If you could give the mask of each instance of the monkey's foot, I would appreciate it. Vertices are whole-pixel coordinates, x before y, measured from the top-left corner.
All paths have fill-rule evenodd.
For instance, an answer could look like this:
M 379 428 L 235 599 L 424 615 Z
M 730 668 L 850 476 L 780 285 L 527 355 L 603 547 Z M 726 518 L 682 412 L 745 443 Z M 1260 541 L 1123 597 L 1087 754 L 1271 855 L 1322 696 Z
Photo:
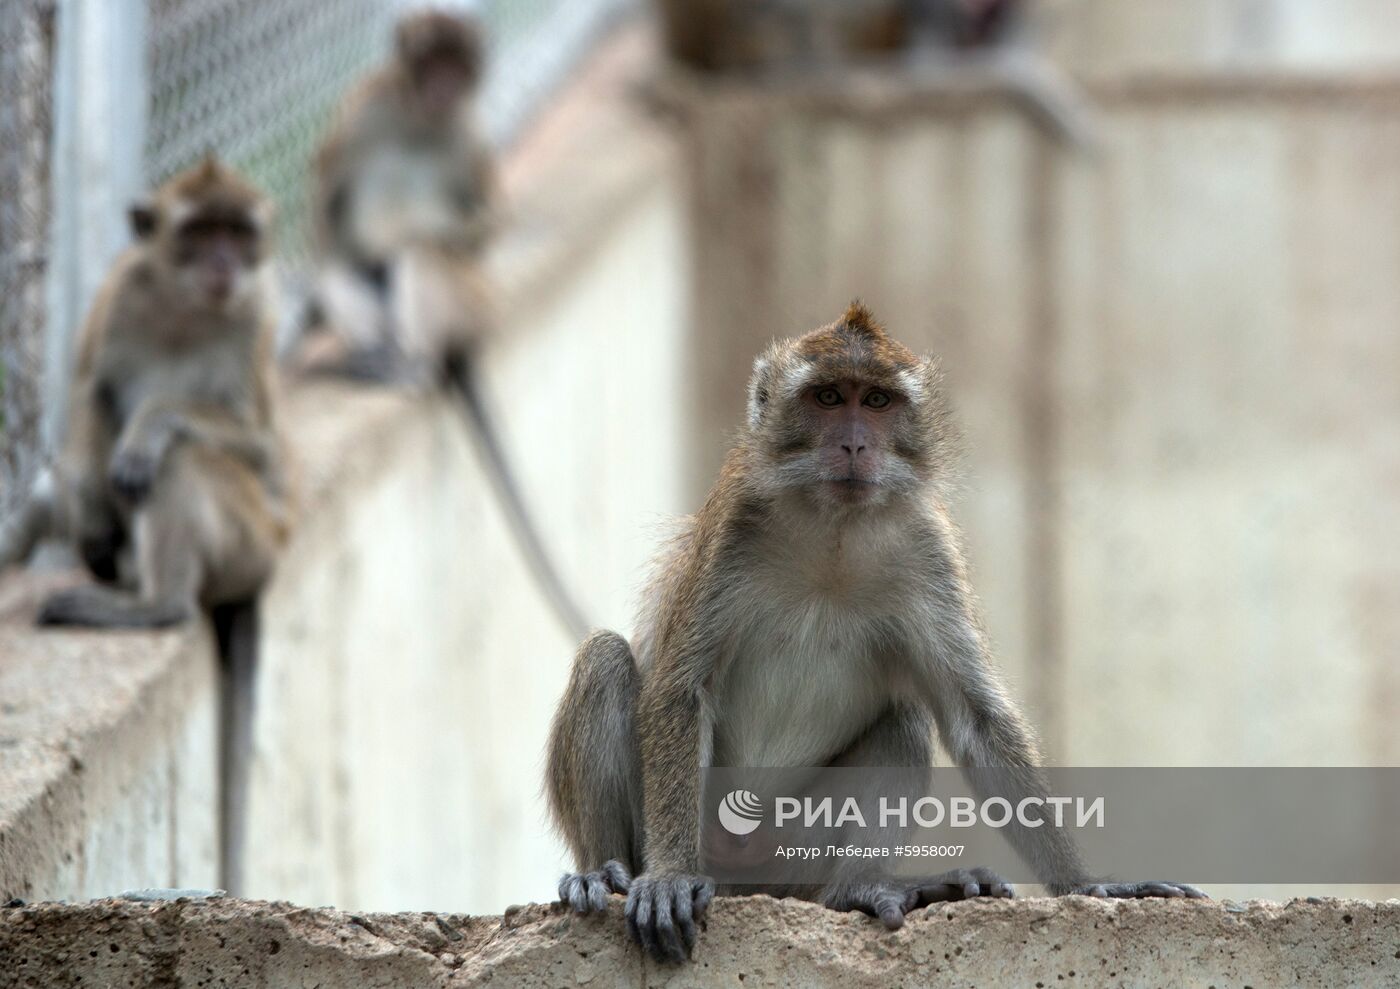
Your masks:
M 614 893 L 627 894 L 632 882 L 629 872 L 620 862 L 613 860 L 603 865 L 599 870 L 583 873 L 566 873 L 559 881 L 558 889 L 560 901 L 569 905 L 576 913 L 599 912 L 605 910 L 608 895 Z
M 626 906 L 626 915 L 629 932 L 645 951 L 658 961 L 683 962 L 688 958 L 697 936 L 696 922 L 703 916 L 715 892 L 715 884 L 708 877 L 685 875 L 655 876 L 644 874 L 632 880 Z
M 957 869 L 929 878 L 918 881 L 914 886 L 918 896 L 917 906 L 925 906 L 932 903 L 954 901 L 979 897 L 1014 898 L 1015 894 L 1014 886 L 986 867 L 975 867 L 970 869 Z
M 1091 883 L 1073 889 L 1070 893 L 1100 898 L 1176 898 L 1209 899 L 1208 895 L 1194 886 L 1181 883 L 1157 882 L 1138 882 L 1136 883 Z
M 178 603 L 145 602 L 128 593 L 102 585 L 88 584 L 56 592 L 43 601 L 36 619 L 38 625 L 47 626 L 161 628 L 185 622 L 193 615 L 193 607 Z
M 830 909 L 840 912 L 860 911 L 878 918 L 890 931 L 903 927 L 905 916 L 918 902 L 917 888 L 885 883 L 860 883 L 840 886 L 828 891 L 822 898 L 821 902 Z
M 878 918 L 891 931 L 903 926 L 905 915 L 910 911 L 929 904 L 981 897 L 1014 898 L 1014 887 L 989 869 L 977 867 L 954 870 L 935 876 L 910 882 L 861 883 L 837 887 L 827 892 L 822 899 L 824 905 L 838 911 L 858 910 Z

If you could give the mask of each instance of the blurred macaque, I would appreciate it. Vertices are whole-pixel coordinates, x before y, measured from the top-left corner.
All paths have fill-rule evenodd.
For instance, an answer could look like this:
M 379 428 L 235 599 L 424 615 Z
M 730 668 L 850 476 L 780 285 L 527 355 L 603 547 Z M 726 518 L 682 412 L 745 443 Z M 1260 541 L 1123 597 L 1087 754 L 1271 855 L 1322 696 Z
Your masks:
M 1093 149 L 1100 142 L 1091 110 L 1071 81 L 1027 42 L 1032 33 L 1024 30 L 1027 0 L 658 0 L 668 49 L 677 63 L 701 72 L 773 77 L 895 59 L 907 70 L 927 75 L 948 72 L 973 74 L 1008 93 L 1047 133 L 1080 149 Z
M 258 593 L 289 530 L 289 503 L 281 446 L 273 418 L 273 343 L 276 291 L 268 263 L 272 204 L 247 181 L 211 157 L 164 184 L 151 199 L 131 208 L 134 242 L 115 262 L 81 332 L 65 441 L 59 457 L 0 531 L 0 568 L 25 560 L 39 541 L 52 536 L 71 541 L 95 576 L 104 581 L 59 592 L 44 602 L 38 619 L 45 624 L 153 627 L 185 622 L 203 606 L 244 603 Z
M 771 70 L 823 66 L 898 53 L 920 54 L 930 50 L 984 47 L 1001 41 L 1016 20 L 1022 0 L 659 0 L 668 47 L 674 59 L 692 68 L 710 72 Z
M 393 57 L 348 94 L 317 156 L 315 170 L 320 274 L 317 309 L 333 341 L 307 360 L 311 366 L 376 380 L 394 379 L 435 367 L 470 347 L 485 326 L 488 297 L 480 269 L 480 257 L 497 221 L 498 197 L 494 160 L 474 121 L 474 99 L 482 70 L 482 42 L 476 22 L 455 14 L 429 10 L 408 16 L 397 25 Z

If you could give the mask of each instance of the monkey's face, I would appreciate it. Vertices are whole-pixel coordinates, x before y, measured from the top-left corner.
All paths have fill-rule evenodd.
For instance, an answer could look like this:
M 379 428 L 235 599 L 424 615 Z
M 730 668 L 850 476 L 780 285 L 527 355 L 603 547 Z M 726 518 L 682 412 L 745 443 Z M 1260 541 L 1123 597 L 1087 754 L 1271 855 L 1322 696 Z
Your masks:
M 235 307 L 255 292 L 255 278 L 261 258 L 261 238 L 259 229 L 251 216 L 235 207 L 223 208 L 209 207 L 184 216 L 172 227 L 168 245 L 169 257 L 181 297 L 192 300 L 201 307 L 219 311 Z
M 941 405 L 936 394 L 935 367 L 888 338 L 863 310 L 853 308 L 844 320 L 792 342 L 777 344 L 756 363 L 749 401 L 750 443 L 763 462 L 758 480 L 773 491 L 801 492 L 822 506 L 850 508 L 878 506 L 922 491 L 930 482 L 941 456 Z
M 272 203 L 249 182 L 211 156 L 199 164 L 170 178 L 151 198 L 134 204 L 130 211 L 131 228 L 138 244 L 162 283 L 179 305 L 205 311 L 222 312 L 238 307 L 261 292 L 261 270 L 270 248 L 268 233 L 273 217 Z
M 481 57 L 481 42 L 474 24 L 444 12 L 429 12 L 405 19 L 399 26 L 397 33 L 398 58 L 407 71 L 416 104 L 429 119 L 442 119 L 452 114 L 460 102 L 473 93 L 479 76 Z
M 905 452 L 911 396 L 898 382 L 857 376 L 828 377 L 810 366 L 807 374 L 799 374 L 787 382 L 789 395 L 761 435 L 778 487 L 801 490 L 823 505 L 850 507 L 881 505 L 918 486 L 918 476 Z

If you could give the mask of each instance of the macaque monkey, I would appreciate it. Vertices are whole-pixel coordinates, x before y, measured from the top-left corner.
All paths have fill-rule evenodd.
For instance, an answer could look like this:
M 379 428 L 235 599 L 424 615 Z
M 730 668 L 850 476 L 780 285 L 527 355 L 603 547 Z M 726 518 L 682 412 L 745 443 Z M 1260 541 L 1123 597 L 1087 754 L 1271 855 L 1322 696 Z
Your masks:
M 268 261 L 272 205 L 256 188 L 212 157 L 169 180 L 129 214 L 135 241 L 115 262 L 81 330 L 64 446 L 17 513 L 0 530 L 0 567 L 23 561 L 45 536 L 71 540 L 95 576 L 104 581 L 57 592 L 42 605 L 38 621 L 47 624 L 154 627 L 184 622 L 204 607 L 250 601 L 267 578 L 289 531 L 289 499 L 273 409 L 274 284 Z
M 1026 0 L 658 0 L 666 45 L 672 57 L 683 66 L 705 73 L 741 73 L 760 78 L 900 58 L 913 72 L 969 70 L 1001 85 L 1026 108 L 1033 118 L 1057 137 L 1084 148 L 1097 143 L 1089 111 L 1067 78 L 1026 43 Z
M 483 400 L 473 357 L 492 320 L 489 285 L 482 271 L 482 254 L 499 221 L 499 192 L 493 156 L 472 117 L 483 58 L 479 26 L 465 15 L 425 10 L 398 23 L 392 60 L 348 96 L 317 158 L 317 204 L 322 262 L 319 303 L 323 318 L 340 342 L 340 353 L 308 361 L 308 370 L 334 372 L 368 380 L 446 384 L 461 400 L 525 559 L 563 625 L 580 637 L 587 628 L 524 503 Z
M 756 362 L 750 386 L 746 427 L 708 498 L 664 558 L 631 644 L 613 632 L 599 631 L 583 643 L 552 727 L 546 779 L 552 810 L 579 869 L 560 880 L 560 898 L 579 912 L 602 909 L 608 893 L 625 893 L 628 927 L 645 949 L 659 959 L 684 960 L 716 886 L 699 872 L 700 772 L 711 767 L 930 767 L 934 727 L 978 794 L 1047 795 L 1035 737 L 994 671 L 956 532 L 942 497 L 951 434 L 936 366 L 892 340 L 858 303 L 839 321 L 797 339 L 778 343 Z M 905 912 L 930 902 L 981 895 L 1008 896 L 1013 889 L 988 870 L 979 868 L 914 879 L 869 874 L 817 888 L 759 889 L 877 915 L 890 929 L 902 925 Z M 1090 880 L 1066 831 L 1015 823 L 1008 837 L 1053 892 L 1118 897 L 1204 895 L 1190 886 L 1164 883 L 1103 883 Z
M 480 269 L 481 255 L 497 222 L 498 190 L 493 157 L 474 120 L 474 100 L 483 62 L 481 37 L 475 21 L 446 12 L 428 11 L 406 16 L 398 25 L 390 64 L 366 78 L 344 101 L 315 161 L 315 202 L 321 270 L 317 307 L 341 350 L 317 368 L 375 380 L 435 377 L 445 362 L 456 359 L 480 337 L 488 320 L 489 296 Z

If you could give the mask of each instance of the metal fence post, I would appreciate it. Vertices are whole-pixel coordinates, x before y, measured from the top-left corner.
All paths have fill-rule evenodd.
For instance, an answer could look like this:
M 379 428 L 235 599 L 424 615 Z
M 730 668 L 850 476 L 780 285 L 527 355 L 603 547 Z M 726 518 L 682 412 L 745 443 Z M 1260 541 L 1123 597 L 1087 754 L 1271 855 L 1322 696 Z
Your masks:
M 46 288 L 47 328 L 45 345 L 44 436 L 50 447 L 62 433 L 67 384 L 76 330 L 109 264 L 127 240 L 125 209 L 141 189 L 147 99 L 146 70 L 146 0 L 59 0 L 53 87 L 50 254 Z

